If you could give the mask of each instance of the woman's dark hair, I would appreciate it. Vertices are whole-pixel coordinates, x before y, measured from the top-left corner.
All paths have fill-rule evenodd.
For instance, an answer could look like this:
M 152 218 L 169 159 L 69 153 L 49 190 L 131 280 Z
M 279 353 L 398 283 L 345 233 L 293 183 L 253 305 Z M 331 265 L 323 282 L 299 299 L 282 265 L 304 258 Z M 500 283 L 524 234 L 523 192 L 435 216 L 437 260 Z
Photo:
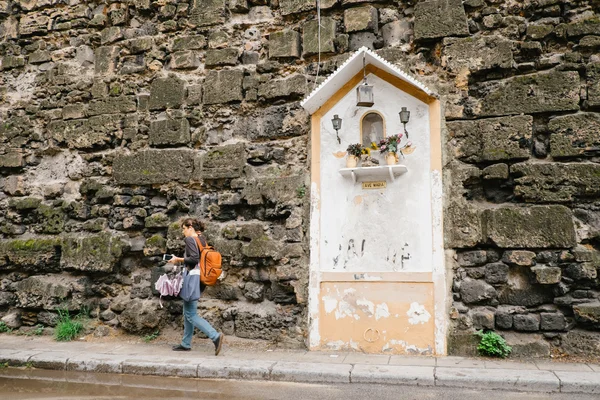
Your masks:
M 189 218 L 185 218 L 182 223 L 182 227 L 193 227 L 196 232 L 201 231 L 199 232 L 204 232 L 205 226 L 203 222 L 197 219 Z

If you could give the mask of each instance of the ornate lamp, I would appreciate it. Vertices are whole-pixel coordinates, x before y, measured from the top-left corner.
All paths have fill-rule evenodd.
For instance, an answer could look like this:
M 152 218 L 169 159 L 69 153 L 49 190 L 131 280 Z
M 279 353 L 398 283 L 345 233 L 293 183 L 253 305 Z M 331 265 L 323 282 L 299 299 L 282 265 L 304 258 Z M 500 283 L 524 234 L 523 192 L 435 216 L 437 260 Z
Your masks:
M 363 53 L 363 84 L 357 87 L 357 106 L 371 107 L 374 104 L 373 87 L 372 85 L 368 85 L 366 77 L 366 64 L 365 56 Z
M 400 120 L 403 125 L 405 134 L 408 140 L 409 135 L 406 129 L 406 125 L 409 121 L 410 115 L 410 111 L 408 111 L 406 107 L 402 107 L 400 112 L 399 113 Z
M 331 120 L 333 125 L 333 127 L 336 131 L 336 136 L 339 144 L 341 144 L 341 140 L 338 133 L 339 129 L 341 129 L 342 123 L 342 119 L 336 114 L 335 114 L 333 119 Z

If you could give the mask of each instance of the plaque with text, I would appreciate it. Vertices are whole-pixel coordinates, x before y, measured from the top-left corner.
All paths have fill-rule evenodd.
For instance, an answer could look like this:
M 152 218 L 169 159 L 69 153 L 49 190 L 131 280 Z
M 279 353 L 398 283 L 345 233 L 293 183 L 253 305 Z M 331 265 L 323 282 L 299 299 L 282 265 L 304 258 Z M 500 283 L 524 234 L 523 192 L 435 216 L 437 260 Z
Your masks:
M 374 181 L 370 182 L 362 182 L 362 188 L 365 189 L 385 189 L 387 184 L 387 182 L 385 181 Z

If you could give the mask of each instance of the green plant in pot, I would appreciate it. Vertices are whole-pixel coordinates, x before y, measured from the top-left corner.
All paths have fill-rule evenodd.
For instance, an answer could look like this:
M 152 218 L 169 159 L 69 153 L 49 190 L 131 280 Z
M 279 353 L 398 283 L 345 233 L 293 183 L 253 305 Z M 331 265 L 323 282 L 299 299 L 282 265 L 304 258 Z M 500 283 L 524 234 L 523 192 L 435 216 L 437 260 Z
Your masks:
M 360 158 L 363 153 L 363 149 L 361 144 L 357 143 L 355 144 L 350 144 L 347 149 L 346 167 L 349 168 L 355 168 L 358 164 L 358 162 Z

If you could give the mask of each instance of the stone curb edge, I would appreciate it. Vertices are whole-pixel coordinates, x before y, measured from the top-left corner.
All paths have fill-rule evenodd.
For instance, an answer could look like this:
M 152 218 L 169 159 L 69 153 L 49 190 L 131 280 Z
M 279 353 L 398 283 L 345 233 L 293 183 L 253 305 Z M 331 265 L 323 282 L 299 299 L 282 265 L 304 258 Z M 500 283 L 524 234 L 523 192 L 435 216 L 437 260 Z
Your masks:
M 201 362 L 164 363 L 145 360 L 136 360 L 131 357 L 103 354 L 89 357 L 60 355 L 41 352 L 17 352 L 11 355 L 0 355 L 0 363 L 6 363 L 12 367 L 30 366 L 36 368 L 63 371 L 182 377 L 191 378 L 212 379 L 259 380 L 305 383 L 388 384 L 399 385 L 449 387 L 530 392 L 555 393 L 559 392 L 578 393 L 600 393 L 600 373 L 594 375 L 598 377 L 598 381 L 593 380 L 580 382 L 576 385 L 565 385 L 557 374 L 551 371 L 535 371 L 500 369 L 488 370 L 473 368 L 347 364 L 307 363 L 279 361 L 215 359 L 206 359 Z

